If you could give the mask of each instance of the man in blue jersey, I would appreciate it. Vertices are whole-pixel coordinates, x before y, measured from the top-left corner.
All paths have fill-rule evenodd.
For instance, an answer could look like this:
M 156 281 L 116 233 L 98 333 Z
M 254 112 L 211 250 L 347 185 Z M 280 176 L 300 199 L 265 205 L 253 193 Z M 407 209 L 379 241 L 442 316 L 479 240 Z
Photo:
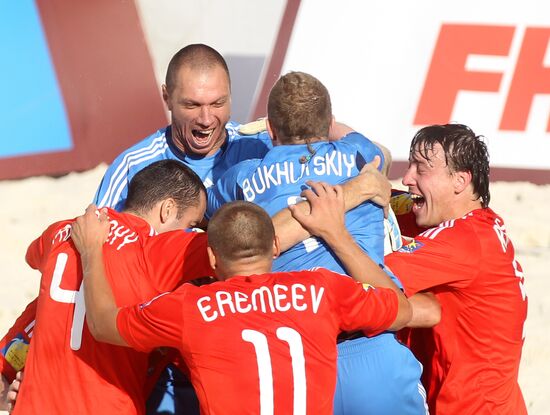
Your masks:
M 215 49 L 203 44 L 191 44 L 178 51 L 172 58 L 168 66 L 165 83 L 162 87 L 162 96 L 171 115 L 171 123 L 123 152 L 113 162 L 107 170 L 94 198 L 94 203 L 101 207 L 110 207 L 120 211 L 124 206 L 129 182 L 134 175 L 149 164 L 162 159 L 176 159 L 190 167 L 201 179 L 207 190 L 231 166 L 243 160 L 261 157 L 271 148 L 271 140 L 266 132 L 245 136 L 238 133 L 239 124 L 230 120 L 231 104 L 230 74 L 224 58 Z M 178 384 L 187 383 L 177 368 L 171 367 L 161 375 L 161 380 L 148 403 L 148 414 L 180 412 L 184 406 L 189 414 L 198 413 L 198 403 L 189 385 L 177 392 Z M 164 384 L 167 384 L 168 394 L 163 394 Z
M 175 159 L 181 161 L 197 173 L 207 189 L 231 166 L 245 159 L 261 157 L 271 148 L 271 140 L 266 132 L 245 136 L 238 133 L 239 124 L 230 120 L 231 102 L 230 74 L 224 58 L 214 49 L 204 44 L 192 44 L 183 48 L 174 55 L 168 66 L 165 83 L 162 87 L 162 96 L 171 115 L 171 124 L 161 129 L 120 154 L 107 170 L 94 199 L 94 203 L 101 207 L 111 207 L 119 210 L 123 207 L 127 192 L 128 183 L 135 173 L 155 161 L 162 159 Z
M 328 141 L 330 127 L 333 120 L 329 93 L 322 83 L 310 75 L 299 72 L 292 72 L 280 78 L 271 91 L 268 102 L 268 117 L 267 124 L 274 146 L 263 158 L 245 161 L 229 169 L 217 182 L 209 195 L 208 214 L 212 214 L 221 205 L 232 200 L 247 200 L 261 205 L 272 215 L 280 210 L 301 200 L 301 194 L 310 180 L 322 180 L 330 184 L 339 184 L 358 174 L 362 167 L 376 156 L 381 156 L 380 150 L 367 138 L 353 131 L 338 141 Z M 389 414 L 426 414 L 425 393 L 420 382 L 421 366 L 409 350 L 398 342 L 393 334 L 387 333 L 368 339 L 360 332 L 344 336 L 338 346 L 338 380 L 334 408 L 336 414 Z M 383 267 L 383 209 L 370 202 L 365 202 L 346 214 L 346 225 L 358 245 Z M 274 271 L 306 269 L 319 266 L 345 274 L 344 266 L 322 239 L 310 238 L 284 252 L 274 263 Z

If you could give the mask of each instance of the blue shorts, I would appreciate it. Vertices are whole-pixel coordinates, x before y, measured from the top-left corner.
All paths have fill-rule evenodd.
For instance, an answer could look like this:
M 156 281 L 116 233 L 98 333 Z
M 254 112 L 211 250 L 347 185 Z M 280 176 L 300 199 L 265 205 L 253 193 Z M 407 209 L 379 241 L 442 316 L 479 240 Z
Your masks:
M 383 333 L 372 338 L 361 337 L 357 339 L 344 341 L 338 344 L 338 360 L 337 383 L 334 401 L 334 415 L 345 415 L 366 414 L 373 415 L 425 415 L 429 413 L 426 401 L 426 393 L 421 383 L 422 366 L 407 347 L 398 342 L 393 333 Z
M 169 365 L 161 374 L 147 401 L 146 410 L 146 415 L 169 415 L 173 414 L 182 415 L 199 415 L 200 412 L 198 399 L 190 382 L 182 372 L 176 366 Z

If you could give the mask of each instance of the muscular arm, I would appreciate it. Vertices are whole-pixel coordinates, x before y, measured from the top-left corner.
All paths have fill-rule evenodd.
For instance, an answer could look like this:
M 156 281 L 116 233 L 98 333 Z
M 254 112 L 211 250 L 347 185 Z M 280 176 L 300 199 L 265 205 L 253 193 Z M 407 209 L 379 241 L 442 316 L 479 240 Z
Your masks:
M 411 320 L 407 325 L 407 327 L 416 328 L 427 328 L 432 327 L 439 323 L 441 319 L 441 308 L 440 304 L 436 298 L 435 295 L 429 292 L 417 293 L 408 298 L 411 305 L 413 314 Z
M 364 167 L 359 175 L 349 180 L 342 185 L 345 211 L 349 211 L 365 201 L 370 200 L 386 209 L 389 204 L 391 193 L 391 185 L 385 176 L 377 170 L 380 161 L 380 157 L 375 157 L 375 159 Z M 279 236 L 282 251 L 286 250 L 298 243 L 311 236 L 311 235 L 293 216 L 287 207 L 274 215 L 272 219 L 274 224 L 276 234 Z M 305 215 L 309 215 L 311 211 L 309 201 L 304 201 L 295 205 L 293 209 Z
M 390 326 L 390 330 L 397 330 L 407 325 L 412 317 L 412 311 L 411 306 L 402 291 L 393 283 L 389 277 L 356 243 L 345 227 L 344 216 L 344 201 L 342 189 L 338 186 L 333 187 L 322 183 L 313 183 L 312 188 L 316 191 L 308 190 L 303 193 L 311 205 L 311 213 L 307 216 L 295 207 L 291 207 L 291 212 L 298 221 L 313 234 L 322 238 L 331 248 L 341 261 L 349 274 L 358 281 L 377 287 L 391 288 L 397 294 L 398 302 L 398 312 L 395 322 Z
M 292 213 L 314 234 L 324 239 L 341 261 L 350 276 L 358 281 L 372 285 L 390 288 L 397 292 L 401 302 L 406 297 L 387 275 L 358 245 L 345 227 L 342 204 L 339 200 L 338 189 L 331 193 L 332 186 L 313 185 L 317 193 L 307 191 L 306 196 L 312 205 L 312 210 L 309 215 L 305 215 L 298 209 L 291 207 Z M 411 309 L 410 320 L 404 324 L 408 327 L 432 327 L 440 322 L 441 316 L 441 310 L 439 302 L 432 293 L 418 293 L 407 299 Z
M 71 237 L 81 255 L 86 311 L 86 319 L 90 332 L 96 340 L 118 345 L 128 346 L 118 332 L 116 321 L 119 310 L 117 306 L 110 286 L 106 278 L 103 260 L 103 245 L 109 232 L 110 224 L 108 218 L 102 213 L 98 219 L 95 212 L 96 208 L 93 204 L 87 208 L 84 216 L 79 217 L 73 225 Z

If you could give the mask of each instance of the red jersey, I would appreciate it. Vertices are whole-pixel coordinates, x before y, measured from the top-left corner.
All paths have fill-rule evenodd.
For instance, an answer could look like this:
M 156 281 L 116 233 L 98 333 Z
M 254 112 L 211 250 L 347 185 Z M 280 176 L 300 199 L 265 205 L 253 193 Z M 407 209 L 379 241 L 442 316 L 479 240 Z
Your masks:
M 70 221 L 63 221 L 50 226 L 43 235 L 32 243 L 27 252 L 27 262 L 42 273 L 33 337 L 25 368 L 25 377 L 13 414 L 58 414 L 62 413 L 89 414 L 140 414 L 145 412 L 144 387 L 148 363 L 148 354 L 95 341 L 86 326 L 80 259 L 70 237 Z M 117 304 L 121 306 L 133 304 L 167 290 L 186 280 L 211 274 L 206 251 L 206 234 L 191 233 L 176 231 L 155 236 L 154 230 L 142 219 L 130 214 L 121 214 L 109 209 L 111 232 L 104 248 L 106 274 L 112 287 Z
M 397 296 L 391 289 L 364 289 L 362 285 L 325 269 L 318 270 L 233 277 L 227 280 L 200 287 L 187 285 L 142 305 L 120 309 L 117 319 L 118 331 L 131 347 L 144 351 L 163 345 L 178 347 L 190 370 L 191 379 L 198 396 L 202 414 L 316 414 L 332 414 L 334 392 L 336 381 L 336 337 L 340 331 L 363 329 L 371 336 L 382 332 L 392 324 L 397 314 Z
M 477 209 L 461 218 L 445 222 L 420 234 L 413 242 L 385 258 L 387 265 L 401 280 L 408 295 L 425 290 L 433 292 L 441 304 L 442 313 L 441 322 L 432 329 L 415 329 L 410 332 L 410 347 L 424 366 L 424 383 L 428 390 L 428 401 L 432 414 L 500 414 L 520 415 L 528 413 L 517 380 L 523 341 L 523 328 L 527 312 L 527 301 L 522 270 L 515 258 L 513 245 L 507 235 L 502 219 L 490 209 Z

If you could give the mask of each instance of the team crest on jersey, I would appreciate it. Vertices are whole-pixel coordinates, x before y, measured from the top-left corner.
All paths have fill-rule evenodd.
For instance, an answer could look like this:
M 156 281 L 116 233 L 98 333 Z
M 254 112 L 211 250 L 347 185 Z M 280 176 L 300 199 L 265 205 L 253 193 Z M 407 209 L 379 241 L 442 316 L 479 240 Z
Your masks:
M 411 253 L 424 246 L 424 244 L 415 240 L 414 240 L 408 244 L 401 247 L 398 251 L 399 252 L 407 253 Z

